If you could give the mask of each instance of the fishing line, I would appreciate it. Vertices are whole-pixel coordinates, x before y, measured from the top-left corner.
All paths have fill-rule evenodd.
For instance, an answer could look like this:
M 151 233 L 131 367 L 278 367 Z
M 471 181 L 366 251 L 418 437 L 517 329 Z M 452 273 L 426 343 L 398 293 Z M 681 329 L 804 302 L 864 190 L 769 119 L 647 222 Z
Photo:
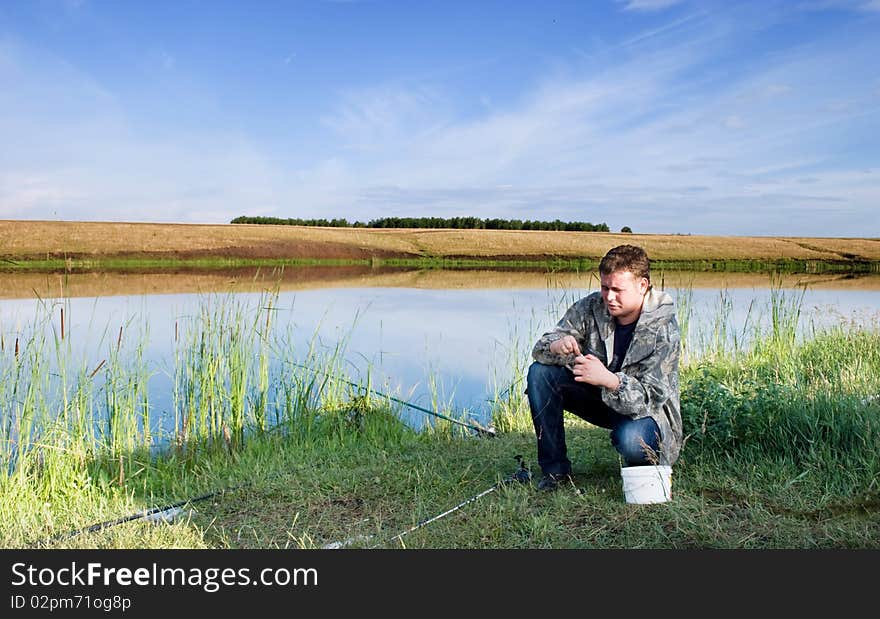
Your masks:
M 419 411 L 474 430 L 481 435 L 495 437 L 497 432 L 494 427 L 490 427 L 486 428 L 474 423 L 470 424 L 444 415 L 437 412 L 375 390 L 332 375 L 325 370 L 319 370 L 300 364 L 293 362 L 289 362 L 294 366 L 311 372 L 317 374 L 324 374 L 332 379 L 366 391 L 395 402 L 409 407 Z
M 508 387 L 501 392 L 494 398 L 487 398 L 486 401 L 492 403 L 497 403 L 503 399 L 511 390 L 519 384 L 523 382 L 526 378 L 525 376 L 521 376 L 513 381 Z

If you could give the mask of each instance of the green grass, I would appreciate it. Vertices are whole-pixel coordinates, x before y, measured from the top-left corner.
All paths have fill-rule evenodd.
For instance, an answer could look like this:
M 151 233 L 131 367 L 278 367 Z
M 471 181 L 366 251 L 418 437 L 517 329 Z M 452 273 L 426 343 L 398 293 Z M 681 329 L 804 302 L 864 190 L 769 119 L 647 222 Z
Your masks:
M 508 433 L 494 440 L 423 435 L 375 436 L 369 440 L 351 434 L 349 442 L 320 441 L 293 449 L 289 439 L 279 436 L 256 439 L 233 458 L 221 453 L 202 454 L 200 464 L 189 463 L 189 483 L 178 483 L 179 495 L 203 493 L 207 479 L 230 486 L 246 485 L 193 506 L 182 519 L 171 525 L 134 522 L 57 543 L 53 547 L 319 548 L 330 543 L 354 539 L 351 547 L 370 548 L 861 548 L 878 546 L 877 493 L 857 483 L 849 491 L 826 489 L 812 470 L 806 477 L 799 467 L 780 461 L 741 461 L 732 453 L 726 462 L 687 457 L 674 468 L 674 502 L 655 506 L 628 505 L 623 501 L 617 460 L 604 432 L 576 424 L 568 438 L 575 462 L 574 485 L 549 496 L 526 486 L 507 486 L 396 541 L 393 537 L 491 487 L 516 465 L 511 454 L 532 452 L 533 436 L 525 433 Z M 114 506 L 104 503 L 93 521 L 139 510 L 142 502 L 135 499 Z M 182 462 L 172 462 L 179 477 Z
M 350 539 L 352 547 L 469 548 L 880 548 L 880 332 L 875 325 L 846 325 L 797 338 L 798 300 L 775 295 L 767 312 L 770 320 L 753 345 L 729 346 L 724 311 L 704 341 L 715 345 L 682 367 L 682 405 L 687 441 L 673 473 L 673 501 L 660 505 L 629 505 L 624 502 L 618 460 L 605 431 L 570 417 L 566 425 L 574 484 L 548 496 L 527 485 L 507 485 L 397 540 L 395 536 L 495 485 L 515 469 L 517 453 L 534 467 L 534 435 L 521 387 L 498 392 L 495 415 L 497 438 L 478 438 L 441 419 L 418 433 L 399 422 L 394 404 L 340 379 L 343 345 L 327 354 L 284 350 L 290 334 L 268 338 L 273 295 L 260 300 L 264 310 L 255 316 L 229 300 L 212 299 L 203 313 L 181 328 L 175 374 L 177 413 L 172 443 L 158 454 L 142 424 L 144 372 L 138 349 L 146 336 L 110 338 L 107 363 L 99 370 L 71 359 L 57 329 L 18 345 L 18 356 L 6 342 L 0 363 L 5 475 L 0 478 L 0 547 L 202 548 L 315 548 Z M 141 518 L 97 532 L 50 540 L 82 527 L 213 492 L 208 500 L 194 502 L 173 523 L 153 523 Z M 531 337 L 515 335 L 510 351 L 512 378 L 520 378 Z M 263 358 L 281 359 L 282 372 L 272 375 Z M 100 411 L 107 423 L 93 427 L 88 416 Z M 102 371 L 109 381 L 102 391 L 93 381 Z M 294 363 L 307 359 L 315 371 L 300 371 Z
M 562 271 L 578 271 L 595 270 L 598 266 L 598 259 L 521 259 L 517 258 L 499 259 L 457 257 L 453 258 L 435 257 L 404 258 L 332 259 L 273 259 L 267 258 L 253 259 L 228 257 L 192 258 L 169 257 L 165 258 L 143 257 L 95 257 L 91 258 L 8 259 L 0 263 L 0 272 L 70 272 L 117 271 L 128 272 L 183 269 L 211 271 L 245 267 L 278 268 L 288 266 L 380 266 L 419 269 L 493 268 L 520 268 Z M 766 273 L 875 273 L 880 271 L 880 262 L 872 261 L 844 260 L 835 261 L 786 259 L 768 260 L 651 260 L 654 270 L 681 271 Z

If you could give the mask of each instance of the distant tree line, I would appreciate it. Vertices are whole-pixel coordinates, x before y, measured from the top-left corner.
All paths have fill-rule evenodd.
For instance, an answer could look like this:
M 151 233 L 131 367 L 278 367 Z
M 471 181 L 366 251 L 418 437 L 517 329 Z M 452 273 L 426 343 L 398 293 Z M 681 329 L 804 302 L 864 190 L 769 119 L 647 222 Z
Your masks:
M 359 222 L 350 223 L 345 219 L 305 219 L 287 218 L 239 216 L 229 222 L 235 224 L 257 224 L 280 225 L 314 226 L 329 227 L 368 227 L 365 223 Z
M 358 221 L 351 223 L 344 219 L 307 219 L 241 216 L 231 220 L 232 224 L 260 224 L 339 227 L 382 228 L 432 228 L 465 229 L 516 230 L 575 231 L 589 231 L 608 232 L 609 228 L 606 223 L 596 224 L 585 222 L 565 222 L 560 220 L 548 221 L 491 218 L 465 217 L 442 218 L 436 217 L 391 217 L 375 219 L 365 223 Z

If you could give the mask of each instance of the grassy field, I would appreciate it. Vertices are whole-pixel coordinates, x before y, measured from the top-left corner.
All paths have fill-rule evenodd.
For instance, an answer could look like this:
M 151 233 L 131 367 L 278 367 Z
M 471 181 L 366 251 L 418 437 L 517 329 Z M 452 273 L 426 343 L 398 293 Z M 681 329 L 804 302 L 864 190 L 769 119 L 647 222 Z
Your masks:
M 769 237 L 743 237 L 528 231 L 326 228 L 262 225 L 210 225 L 0 220 L 0 256 L 8 265 L 58 261 L 79 267 L 123 265 L 152 260 L 157 264 L 190 262 L 235 259 L 240 261 L 305 260 L 440 260 L 471 259 L 494 262 L 598 259 L 610 248 L 621 243 L 635 243 L 644 247 L 653 260 L 688 263 L 707 261 L 810 261 L 847 264 L 880 262 L 880 239 Z
M 142 425 L 145 371 L 138 358 L 139 342 L 120 337 L 113 356 L 96 368 L 67 361 L 63 337 L 6 344 L 0 363 L 3 474 L 0 478 L 0 547 L 175 548 L 320 548 L 340 541 L 364 548 L 880 548 L 880 331 L 876 325 L 842 325 L 802 341 L 795 337 L 799 308 L 778 297 L 769 309 L 775 319 L 749 349 L 714 348 L 682 368 L 682 410 L 688 439 L 673 474 L 673 502 L 650 507 L 624 503 L 617 459 L 605 431 L 571 419 L 567 432 L 574 469 L 574 483 L 551 495 L 538 493 L 530 483 L 505 485 L 444 518 L 399 537 L 401 533 L 495 486 L 515 468 L 515 454 L 534 465 L 534 435 L 520 388 L 499 392 L 494 413 L 497 438 L 479 437 L 440 418 L 418 433 L 398 422 L 393 403 L 332 377 L 343 376 L 338 356 L 309 358 L 307 370 L 299 372 L 284 341 L 267 342 L 263 326 L 271 311 L 254 318 L 229 305 L 210 305 L 182 332 L 176 353 L 174 434 L 167 449 L 150 451 L 151 435 Z M 93 533 L 81 528 L 194 498 L 171 522 L 140 517 Z M 281 356 L 282 373 L 267 374 L 268 355 Z M 266 400 L 273 382 L 280 387 L 275 404 Z M 521 376 L 525 359 L 513 359 L 510 366 Z

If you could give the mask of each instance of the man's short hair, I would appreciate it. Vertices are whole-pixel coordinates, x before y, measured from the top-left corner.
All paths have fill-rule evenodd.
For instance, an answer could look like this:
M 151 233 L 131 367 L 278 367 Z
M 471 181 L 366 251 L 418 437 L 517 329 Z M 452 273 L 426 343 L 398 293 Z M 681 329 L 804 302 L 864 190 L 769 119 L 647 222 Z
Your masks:
M 622 271 L 629 271 L 638 279 L 645 276 L 650 283 L 650 261 L 645 251 L 640 247 L 632 245 L 620 245 L 609 250 L 601 260 L 599 266 L 599 271 L 600 275 L 609 275 L 615 272 Z

